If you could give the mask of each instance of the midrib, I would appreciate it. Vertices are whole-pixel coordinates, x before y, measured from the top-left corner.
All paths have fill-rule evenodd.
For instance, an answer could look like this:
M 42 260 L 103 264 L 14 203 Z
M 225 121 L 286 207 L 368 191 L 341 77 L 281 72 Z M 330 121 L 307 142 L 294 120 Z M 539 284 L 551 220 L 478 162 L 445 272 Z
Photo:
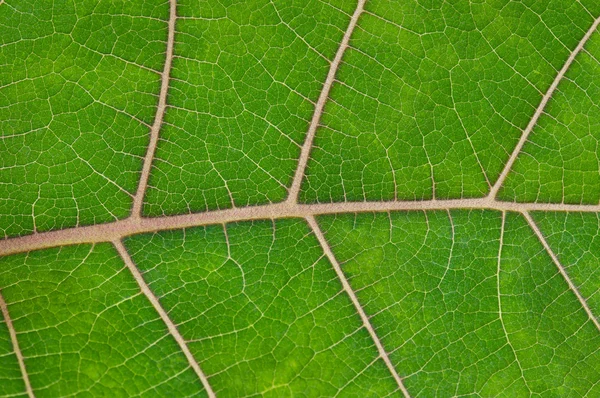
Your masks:
M 85 243 L 110 242 L 130 235 L 216 224 L 264 219 L 293 218 L 303 218 L 329 214 L 371 212 L 416 211 L 462 209 L 473 209 L 520 212 L 543 211 L 568 212 L 600 212 L 600 205 L 579 205 L 543 203 L 525 203 L 503 202 L 486 198 L 473 199 L 405 201 L 350 202 L 319 204 L 307 204 L 279 203 L 248 207 L 209 211 L 198 213 L 150 218 L 131 217 L 110 223 L 76 227 L 60 230 L 37 233 L 25 236 L 0 240 L 0 256 L 65 245 Z

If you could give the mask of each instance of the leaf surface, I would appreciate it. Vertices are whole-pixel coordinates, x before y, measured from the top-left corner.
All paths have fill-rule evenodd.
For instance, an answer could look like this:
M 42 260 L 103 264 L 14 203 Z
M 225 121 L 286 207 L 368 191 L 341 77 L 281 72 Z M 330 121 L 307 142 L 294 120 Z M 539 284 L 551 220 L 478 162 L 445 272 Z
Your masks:
M 600 168 L 598 102 L 600 75 L 600 6 L 594 1 L 418 1 L 256 0 L 239 2 L 174 0 L 53 2 L 0 0 L 0 396 L 304 396 L 377 397 L 522 396 L 579 397 L 600 395 L 600 220 Z

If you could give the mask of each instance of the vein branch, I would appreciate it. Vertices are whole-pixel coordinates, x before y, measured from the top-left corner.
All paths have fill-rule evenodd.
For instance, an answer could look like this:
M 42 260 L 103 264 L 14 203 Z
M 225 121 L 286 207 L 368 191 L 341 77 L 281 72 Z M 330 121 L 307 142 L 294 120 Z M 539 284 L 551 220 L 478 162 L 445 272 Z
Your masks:
M 164 68 L 161 74 L 161 85 L 155 118 L 150 130 L 150 139 L 145 157 L 143 163 L 140 179 L 136 194 L 133 201 L 132 213 L 132 217 L 141 217 L 143 202 L 157 145 L 159 137 L 159 133 L 162 125 L 167 104 L 167 96 L 174 49 L 175 33 L 175 25 L 177 17 L 176 10 L 176 6 L 177 0 L 169 0 L 170 8 L 166 54 Z
M 6 323 L 9 333 L 14 351 L 17 358 L 27 393 L 30 398 L 34 398 L 35 396 L 33 392 L 29 378 L 24 361 L 24 358 L 19 346 L 16 331 L 13 325 L 9 314 L 7 305 L 0 291 L 0 310 Z
M 289 193 L 288 198 L 288 202 L 293 203 L 297 203 L 302 181 L 308 161 L 317 129 L 319 125 L 321 117 L 337 72 L 341 63 L 344 54 L 349 45 L 350 38 L 363 11 L 366 0 L 359 0 L 356 8 L 351 18 L 340 45 L 330 66 L 329 71 L 316 104 L 304 143 L 302 147 L 298 163 Z
M 549 254 L 560 273 L 566 281 L 570 289 L 575 295 L 584 309 L 590 319 L 600 332 L 600 323 L 596 317 L 595 317 L 586 301 L 568 275 L 565 268 L 560 262 L 558 258 L 547 242 L 541 231 L 531 216 L 528 212 L 523 212 L 523 214 L 529 224 L 548 254 Z
M 186 342 L 171 319 L 161 305 L 158 299 L 150 289 L 144 280 L 142 275 L 134 263 L 121 240 L 116 240 L 112 242 L 135 279 L 139 286 L 142 292 L 158 313 L 161 318 L 166 325 L 170 333 L 174 338 L 187 359 L 189 363 L 201 381 L 209 397 L 213 398 L 216 396 L 210 385 L 206 376 L 202 371 L 198 363 L 189 349 Z
M 496 183 L 492 187 L 489 194 L 489 198 L 496 198 L 497 194 L 521 151 L 531 132 L 536 125 L 547 104 L 561 81 L 578 54 L 582 51 L 586 43 L 597 28 L 600 23 L 600 17 L 596 19 L 575 48 L 570 54 L 563 66 L 542 98 L 533 116 L 523 132 L 516 146 L 510 156 Z
M 409 394 L 383 346 L 372 325 L 368 317 L 362 307 L 343 272 L 339 263 L 335 257 L 325 237 L 313 216 L 307 216 L 306 219 L 317 238 L 325 254 L 328 258 L 342 284 L 344 290 L 350 298 L 362 321 L 363 325 L 369 333 L 376 346 L 380 356 L 383 360 L 394 378 L 399 388 L 405 397 L 410 398 Z

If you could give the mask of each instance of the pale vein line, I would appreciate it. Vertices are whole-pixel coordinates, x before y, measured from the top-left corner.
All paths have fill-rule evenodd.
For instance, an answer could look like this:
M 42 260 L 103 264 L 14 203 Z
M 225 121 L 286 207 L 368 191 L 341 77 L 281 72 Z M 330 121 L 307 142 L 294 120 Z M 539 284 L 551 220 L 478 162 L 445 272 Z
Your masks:
M 472 209 L 521 212 L 533 211 L 580 212 L 600 212 L 600 205 L 581 205 L 502 202 L 481 198 L 475 199 L 379 202 L 350 202 L 319 204 L 298 204 L 282 203 L 209 211 L 208 212 L 150 218 L 129 218 L 108 223 L 77 227 L 31 234 L 20 237 L 0 239 L 0 256 L 58 246 L 83 243 L 111 242 L 130 235 L 214 224 L 264 219 L 297 218 L 327 214 L 404 211 L 418 211 L 460 209 Z
M 501 263 L 501 259 L 502 251 L 504 243 L 504 237 L 506 216 L 506 212 L 502 212 L 502 218 L 500 236 L 499 246 L 497 258 L 497 287 L 498 305 L 498 309 L 499 319 L 506 338 L 507 343 L 513 353 L 516 362 L 519 368 L 521 376 L 523 380 L 525 385 L 531 394 L 531 389 L 530 389 L 524 376 L 523 369 L 516 352 L 510 341 L 508 332 L 507 332 L 503 318 L 502 312 L 501 293 L 500 283 Z
M 569 56 L 567 60 L 544 95 L 528 125 L 523 132 L 519 141 L 513 151 L 500 176 L 490 191 L 489 198 L 495 198 L 499 190 L 511 169 L 522 149 L 529 135 L 535 126 L 538 120 L 557 87 L 560 82 L 580 51 L 584 48 L 584 46 L 600 23 L 600 17 L 594 21 L 592 25 L 578 44 Z
M 179 332 L 177 328 L 161 305 L 158 299 L 150 289 L 144 280 L 140 272 L 129 255 L 121 240 L 113 240 L 113 244 L 134 277 L 144 295 L 152 305 L 168 328 L 169 332 L 174 338 L 187 359 L 189 363 L 201 381 L 209 397 L 214 398 L 215 394 L 212 389 L 205 374 L 202 371 L 198 363 L 190 351 L 185 340 Z
M 24 382 L 28 396 L 34 398 L 35 396 L 32 389 L 22 353 L 19 347 L 16 331 L 13 326 L 12 321 L 9 314 L 7 305 L 0 291 L 0 308 L 8 329 L 15 354 L 17 358 Z
M 343 288 L 350 298 L 362 321 L 364 326 L 369 333 L 376 346 L 380 356 L 383 360 L 394 378 L 399 388 L 406 398 L 411 398 L 403 383 L 401 378 L 398 374 L 374 329 L 344 274 L 325 237 L 313 216 L 307 216 L 306 219 L 317 238 L 324 252 L 328 258 L 342 284 Z
M 338 69 L 341 63 L 344 54 L 349 45 L 349 41 L 360 16 L 363 11 L 366 0 L 359 0 L 356 8 L 351 18 L 348 26 L 341 43 L 332 62 L 325 82 L 323 86 L 316 105 L 300 155 L 292 184 L 289 193 L 288 202 L 292 203 L 296 203 L 297 201 L 305 171 L 313 144 L 314 138 L 326 103 Z
M 174 48 L 175 25 L 177 16 L 176 13 L 176 0 L 169 0 L 170 6 L 170 14 L 168 24 L 168 34 L 164 68 L 161 74 L 161 85 L 158 104 L 154 122 L 150 130 L 150 139 L 145 157 L 138 187 L 133 203 L 131 217 L 140 217 L 142 209 L 144 197 L 146 191 L 154 157 L 166 108 L 166 102 L 169 85 L 169 78 L 171 70 Z
M 590 319 L 600 332 L 600 322 L 596 318 L 592 312 L 585 299 L 581 294 L 568 275 L 566 270 L 560 262 L 558 258 L 552 250 L 542 233 L 531 216 L 528 212 L 523 212 L 523 214 L 530 226 L 544 247 L 546 251 L 550 256 L 561 274 L 568 284 L 570 290 L 574 293 Z

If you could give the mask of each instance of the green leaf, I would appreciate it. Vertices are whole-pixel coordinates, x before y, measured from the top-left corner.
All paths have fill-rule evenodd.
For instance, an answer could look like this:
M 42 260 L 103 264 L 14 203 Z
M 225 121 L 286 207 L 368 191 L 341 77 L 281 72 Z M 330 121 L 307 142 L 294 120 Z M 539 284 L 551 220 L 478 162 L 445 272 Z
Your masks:
M 532 396 L 565 397 L 600 396 L 600 104 L 600 4 L 590 0 L 465 1 L 311 0 L 191 1 L 187 0 L 83 1 L 0 0 L 0 396 L 248 396 L 367 397 Z

